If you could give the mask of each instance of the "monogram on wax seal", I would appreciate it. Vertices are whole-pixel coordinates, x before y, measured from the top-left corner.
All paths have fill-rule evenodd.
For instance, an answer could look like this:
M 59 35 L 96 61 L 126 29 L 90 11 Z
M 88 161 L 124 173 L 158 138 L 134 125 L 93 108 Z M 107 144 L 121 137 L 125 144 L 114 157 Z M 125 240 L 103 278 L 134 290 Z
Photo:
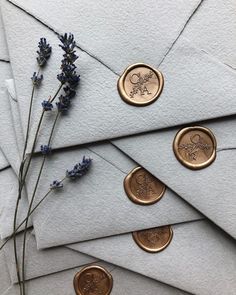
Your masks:
M 199 126 L 195 126 L 193 127 L 189 127 L 181 129 L 177 134 L 174 140 L 173 144 L 173 148 L 176 158 L 185 166 L 191 169 L 195 170 L 204 168 L 208 166 L 215 160 L 216 156 L 216 140 L 214 134 L 207 128 Z
M 110 273 L 104 268 L 100 266 L 96 265 L 92 265 L 85 267 L 76 274 L 74 278 L 74 288 L 77 295 L 109 295 L 111 292 L 113 285 L 113 279 Z
M 161 199 L 164 194 L 166 189 L 165 185 L 146 170 L 144 168 L 140 167 L 136 167 L 125 177 L 124 182 L 124 188 L 127 195 L 130 199 L 132 201 L 138 204 L 145 205 L 150 205 L 155 203 Z
M 160 95 L 162 91 L 164 83 L 164 79 L 162 73 L 156 69 L 155 69 L 148 65 L 142 63 L 138 63 L 132 65 L 128 67 L 120 77 L 118 81 L 118 90 L 122 99 L 126 102 L 133 105 L 139 106 L 143 106 L 148 105 L 155 101 Z
M 164 226 L 160 227 L 144 230 L 133 232 L 133 238 L 139 247 L 146 251 L 151 253 L 155 253 L 159 252 L 163 250 L 169 245 L 171 241 L 173 236 L 173 232 L 170 226 Z

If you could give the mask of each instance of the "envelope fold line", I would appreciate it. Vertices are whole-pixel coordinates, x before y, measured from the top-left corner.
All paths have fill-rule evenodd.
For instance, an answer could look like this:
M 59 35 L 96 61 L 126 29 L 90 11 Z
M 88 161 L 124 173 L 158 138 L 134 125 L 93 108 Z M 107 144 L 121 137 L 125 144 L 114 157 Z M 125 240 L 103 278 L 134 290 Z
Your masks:
M 53 32 L 57 35 L 59 36 L 61 34 L 54 29 L 45 23 L 40 19 L 31 13 L 20 6 L 9 0 L 5 0 L 9 3 L 15 7 L 21 10 L 28 15 L 33 18 L 37 21 L 39 22 Z M 117 76 L 121 76 L 117 72 L 107 65 L 100 59 L 91 53 L 86 50 L 86 49 L 81 47 L 76 44 L 76 47 L 83 52 L 84 52 L 92 58 L 94 59 L 108 69 L 114 74 Z

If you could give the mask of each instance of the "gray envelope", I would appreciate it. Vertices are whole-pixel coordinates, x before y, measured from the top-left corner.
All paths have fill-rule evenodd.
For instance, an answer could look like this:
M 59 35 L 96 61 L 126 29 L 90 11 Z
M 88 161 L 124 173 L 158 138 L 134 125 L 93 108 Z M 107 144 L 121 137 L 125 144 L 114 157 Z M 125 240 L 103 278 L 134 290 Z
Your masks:
M 235 116 L 227 119 L 209 122 L 204 122 L 198 124 L 209 128 L 215 135 L 217 142 L 217 154 L 215 162 L 205 169 L 198 171 L 193 171 L 188 169 L 179 163 L 174 154 L 172 146 L 175 135 L 180 128 L 157 132 L 135 137 L 123 139 L 114 142 L 117 146 L 142 165 L 154 175 L 166 183 L 177 193 L 187 201 L 235 238 L 236 236 L 236 201 L 234 194 L 236 188 L 236 184 L 235 180 L 236 176 L 236 132 L 236 121 Z M 147 153 L 152 159 L 152 161 L 147 160 Z
M 206 220 L 176 225 L 172 226 L 173 232 L 173 237 L 169 246 L 161 252 L 155 254 L 146 252 L 137 246 L 133 239 L 131 234 L 109 237 L 92 241 L 84 242 L 69 247 L 76 250 L 129 269 L 145 275 L 163 282 L 167 282 L 171 285 L 197 295 L 230 295 L 235 293 L 236 283 L 235 273 L 236 271 L 236 254 L 235 241 L 228 237 L 219 229 Z
M 55 32 L 73 31 L 82 49 L 78 49 L 80 57 L 78 64 L 81 75 L 81 86 L 77 97 L 74 102 L 69 116 L 59 123 L 60 133 L 55 134 L 54 147 L 63 147 L 158 129 L 191 122 L 230 115 L 236 113 L 235 95 L 236 91 L 234 87 L 235 73 L 232 69 L 194 44 L 190 33 L 185 37 L 185 28 L 191 27 L 192 19 L 205 8 L 200 0 L 186 1 L 151 1 L 147 2 L 121 1 L 112 4 L 107 1 L 97 1 L 91 14 L 90 5 L 87 1 L 71 1 L 67 3 L 60 1 L 55 4 L 50 1 L 3 1 L 3 13 L 13 70 L 16 80 L 16 89 L 19 99 L 21 114 L 25 114 L 28 105 L 31 82 L 29 78 L 36 67 L 34 54 L 39 35 L 47 37 L 54 49 L 50 64 L 45 71 L 45 81 L 44 86 L 40 92 L 36 94 L 36 101 L 54 93 L 57 87 L 56 73 L 58 72 L 61 58 L 61 52 Z M 159 68 L 163 72 L 165 79 L 165 86 L 162 94 L 158 101 L 146 107 L 139 108 L 128 105 L 121 100 L 117 91 L 117 81 L 118 77 L 128 65 L 135 62 L 145 62 Z M 41 106 L 39 102 L 34 109 L 34 117 L 39 118 L 41 111 Z M 43 139 L 48 133 L 48 128 L 44 128 L 41 134 Z M 211 10 L 207 9 L 210 21 L 214 20 Z M 26 125 L 26 116 L 22 116 L 24 129 Z M 63 19 L 63 27 L 57 16 Z M 174 17 L 175 25 L 171 25 Z
M 82 158 L 84 154 L 93 158 L 93 165 L 89 174 L 81 181 L 73 183 L 67 182 L 61 192 L 52 193 L 51 195 L 34 215 L 34 225 L 38 247 L 43 248 L 70 243 L 117 234 L 154 226 L 184 222 L 204 218 L 196 211 L 178 196 L 167 188 L 166 192 L 160 202 L 148 207 L 140 206 L 133 203 L 128 199 L 123 187 L 123 181 L 126 176 L 137 164 L 127 157 L 108 142 L 54 153 L 46 162 L 44 172 L 38 190 L 36 202 L 40 200 L 48 190 L 50 183 L 57 178 L 61 178 L 65 175 L 65 171 Z M 17 180 L 15 177 L 15 185 L 11 195 L 8 194 L 8 198 L 9 206 L 3 207 L 4 215 L 9 217 L 3 222 L 10 230 L 12 227 L 12 221 L 17 185 Z M 29 172 L 28 192 L 32 192 L 38 172 L 38 167 L 41 163 L 41 157 L 36 157 L 32 164 L 32 168 Z M 14 94 L 14 85 L 12 81 L 8 80 L 6 85 L 8 89 L 8 95 L 6 99 L 14 105 L 15 112 L 13 117 L 15 117 L 16 128 L 20 126 L 19 122 L 15 116 L 17 108 L 14 104 L 17 104 Z M 12 129 L 8 134 L 8 143 L 16 142 Z M 11 119 L 10 108 L 5 108 L 5 116 L 4 121 Z M 12 175 L 10 180 L 14 182 L 14 176 Z M 6 125 L 12 127 L 12 123 Z M 8 189 L 3 186 L 3 190 Z M 111 211 L 113 217 L 111 220 Z M 0 123 L 2 118 L 0 115 Z M 7 234 L 10 233 L 8 229 Z
M 99 265 L 106 268 L 111 274 L 113 278 L 113 285 L 112 294 L 117 295 L 123 294 L 136 295 L 140 295 L 144 294 L 151 295 L 161 294 L 166 295 L 187 295 L 187 293 L 151 279 L 138 274 L 104 262 L 95 263 L 95 265 Z M 75 294 L 73 286 L 73 279 L 76 273 L 81 270 L 82 267 L 77 267 L 69 270 L 66 270 L 48 275 L 29 280 L 26 284 L 27 291 L 29 295 L 35 295 L 48 294 L 50 289 L 50 295 L 56 295 L 60 294 L 73 295 Z M 0 274 L 1 278 L 0 282 L 1 294 L 6 295 L 13 295 L 19 293 L 17 285 L 11 285 L 11 284 L 5 257 L 1 252 L 0 257 L 1 267 Z

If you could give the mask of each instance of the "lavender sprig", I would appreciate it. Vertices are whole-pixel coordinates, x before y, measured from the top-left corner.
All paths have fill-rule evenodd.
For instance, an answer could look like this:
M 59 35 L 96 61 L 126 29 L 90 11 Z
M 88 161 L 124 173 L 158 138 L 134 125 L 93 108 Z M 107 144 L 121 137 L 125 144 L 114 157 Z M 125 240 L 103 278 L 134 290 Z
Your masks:
M 32 82 L 34 86 L 39 86 L 41 83 L 43 79 L 43 75 L 42 74 L 40 75 L 35 72 L 34 72 L 32 77 L 31 78 Z
M 41 145 L 40 150 L 41 148 L 41 153 L 44 155 L 48 155 L 51 151 L 51 147 L 48 145 Z
M 53 107 L 53 104 L 49 101 L 44 100 L 41 104 L 44 110 L 47 111 L 51 111 Z
M 68 170 L 66 172 L 66 177 L 72 179 L 80 178 L 81 177 L 87 173 L 91 165 L 92 161 L 92 159 L 91 158 L 87 158 L 84 156 L 81 163 L 76 164 L 73 168 L 74 169 Z
M 13 233 L 14 252 L 16 268 L 18 282 L 20 289 L 20 294 L 25 293 L 24 286 L 24 279 L 21 284 L 21 276 L 19 270 L 19 266 L 17 254 L 16 230 L 16 225 L 18 213 L 19 205 L 21 198 L 22 189 L 23 189 L 27 172 L 24 173 L 24 168 L 26 161 L 26 151 L 28 143 L 29 132 L 30 128 L 31 117 L 33 101 L 35 89 L 37 87 L 41 84 L 43 77 L 44 76 L 39 74 L 40 68 L 44 66 L 49 58 L 51 54 L 51 46 L 47 42 L 45 38 L 41 38 L 38 45 L 39 50 L 37 52 L 38 55 L 36 59 L 39 67 L 38 72 L 34 72 L 32 77 L 31 77 L 33 85 L 32 90 L 29 106 L 26 135 L 24 145 L 18 179 L 19 179 L 18 184 L 19 188 L 18 189 L 18 194 L 15 208 L 13 225 L 14 235 Z M 32 161 L 29 161 L 28 168 L 30 163 Z M 23 289 L 21 288 L 23 283 Z
M 47 42 L 45 38 L 41 38 L 38 44 L 38 46 L 39 50 L 37 50 L 37 54 L 38 54 L 37 60 L 39 67 L 42 67 L 46 65 L 47 61 L 51 55 L 52 50 L 50 44 L 48 43 Z
M 54 100 L 57 96 L 63 87 L 64 93 L 65 94 L 60 96 L 59 101 L 57 105 L 57 114 L 54 121 L 49 137 L 48 144 L 41 146 L 41 151 L 43 155 L 43 160 L 40 167 L 38 176 L 35 184 L 32 196 L 29 206 L 25 223 L 23 243 L 22 266 L 22 276 L 23 294 L 25 294 L 25 263 L 26 241 L 26 237 L 28 221 L 35 197 L 39 182 L 41 177 L 45 162 L 47 154 L 51 151 L 50 145 L 55 127 L 58 119 L 61 113 L 67 110 L 70 105 L 71 100 L 75 95 L 75 89 L 78 85 L 80 77 L 76 72 L 76 66 L 72 63 L 78 58 L 75 53 L 75 43 L 74 38 L 72 34 L 66 35 L 59 37 L 62 43 L 61 47 L 65 53 L 63 55 L 63 59 L 61 63 L 61 74 L 57 75 L 58 79 L 61 83 L 59 88 L 56 93 L 53 97 L 48 99 L 48 103 L 52 104 Z M 43 109 L 36 132 L 30 156 L 24 175 L 24 179 L 25 179 L 31 162 L 32 156 L 34 150 L 44 114 L 46 110 L 52 106 L 42 102 Z M 56 186 L 56 183 L 53 184 Z
M 46 194 L 42 197 L 40 201 L 33 207 L 29 213 L 29 215 L 18 225 L 16 229 L 11 236 L 8 237 L 0 247 L 0 250 L 3 249 L 3 248 L 7 243 L 26 221 L 40 205 L 48 196 L 52 191 L 52 190 L 56 189 L 63 188 L 63 182 L 67 179 L 68 179 L 66 175 L 62 180 L 54 180 L 50 185 L 50 187 Z M 90 158 L 86 159 L 85 157 L 83 157 L 81 165 L 85 165 L 83 164 L 86 160 L 90 162 L 90 163 L 87 167 L 86 173 L 83 173 L 84 176 L 88 171 L 91 166 L 92 161 Z M 66 172 L 67 173 L 68 169 Z M 85 158 L 85 160 L 83 159 Z M 77 163 L 76 165 L 78 165 Z
M 61 73 L 57 75 L 57 79 L 66 87 L 63 88 L 64 92 L 64 95 L 59 96 L 59 100 L 56 104 L 57 108 L 59 112 L 67 112 L 71 103 L 71 99 L 76 95 L 76 91 L 75 91 L 79 83 L 80 79 L 80 75 L 77 74 L 76 69 L 77 68 L 75 64 L 74 63 L 78 57 L 75 53 L 75 43 L 73 34 L 65 34 L 59 37 L 59 38 L 62 44 L 59 45 L 63 50 L 65 52 L 63 55 L 63 59 L 61 62 Z

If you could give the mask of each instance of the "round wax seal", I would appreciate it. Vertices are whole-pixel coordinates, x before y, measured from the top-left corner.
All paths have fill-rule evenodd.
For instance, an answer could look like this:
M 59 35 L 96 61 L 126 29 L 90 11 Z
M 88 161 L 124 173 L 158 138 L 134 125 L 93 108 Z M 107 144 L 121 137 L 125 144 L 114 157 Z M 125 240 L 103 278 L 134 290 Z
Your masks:
M 173 236 L 173 232 L 170 226 L 162 226 L 164 227 L 160 227 L 144 230 L 138 231 L 133 233 L 133 238 L 139 247 L 148 252 L 154 253 L 159 252 L 163 250 L 169 245 L 171 241 Z
M 111 292 L 113 284 L 113 279 L 110 273 L 104 268 L 100 266 L 95 265 L 91 265 L 84 268 L 77 273 L 74 278 L 74 288 L 77 295 L 109 295 Z
M 118 81 L 118 90 L 121 97 L 124 101 L 130 104 L 138 106 L 143 106 L 148 105 L 154 102 L 160 95 L 162 91 L 164 83 L 164 79 L 162 73 L 148 65 L 142 63 L 138 63 L 132 65 L 127 68 L 121 76 Z
M 173 145 L 173 149 L 176 157 L 180 162 L 180 163 L 189 168 L 195 170 L 204 168 L 208 166 L 215 160 L 216 156 L 216 140 L 214 134 L 207 128 L 199 126 L 189 127 L 181 129 L 177 134 L 174 140 Z
M 130 199 L 132 201 L 138 204 L 145 205 L 150 205 L 155 203 L 161 199 L 164 194 L 166 189 L 165 185 L 146 170 L 141 167 L 137 167 L 131 171 L 126 177 L 124 180 L 124 188 L 127 195 Z

